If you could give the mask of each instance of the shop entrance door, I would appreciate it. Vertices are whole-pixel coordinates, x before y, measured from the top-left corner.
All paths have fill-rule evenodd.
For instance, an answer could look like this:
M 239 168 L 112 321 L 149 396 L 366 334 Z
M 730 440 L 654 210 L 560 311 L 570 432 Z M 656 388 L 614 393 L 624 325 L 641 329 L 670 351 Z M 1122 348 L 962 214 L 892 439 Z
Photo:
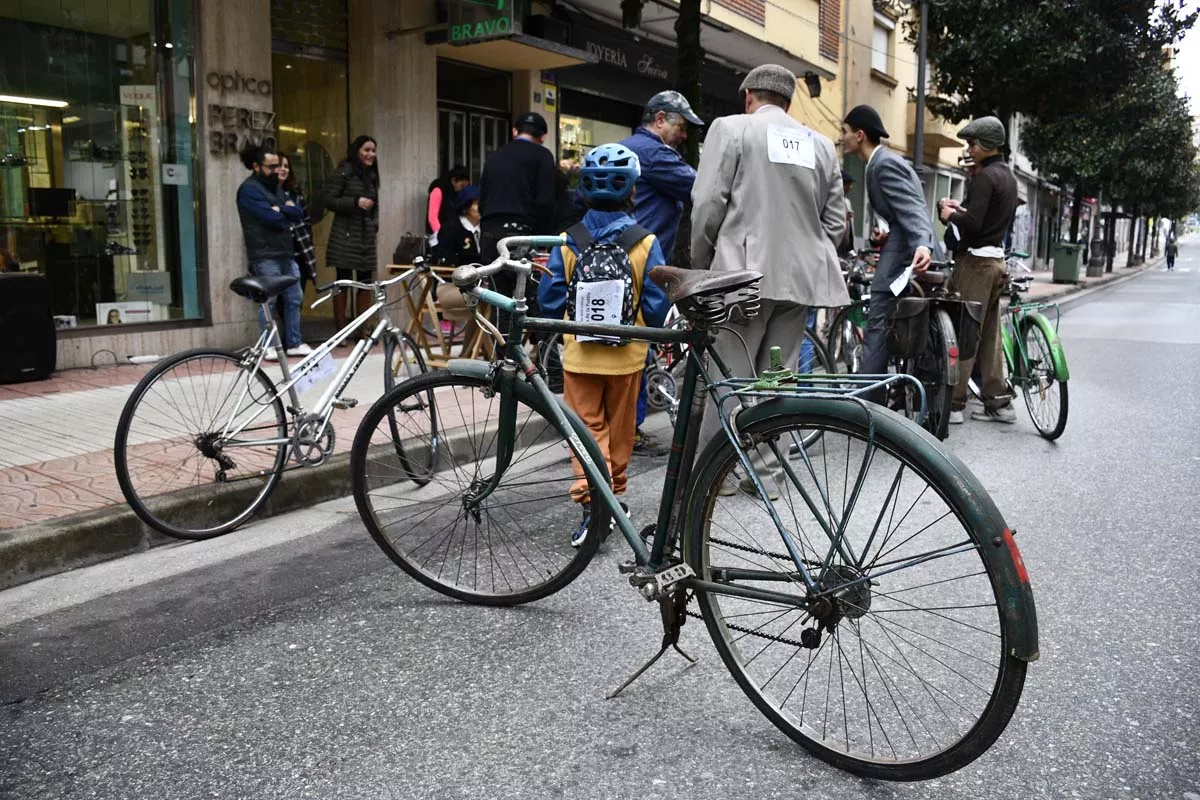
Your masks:
M 470 172 L 473 184 L 478 182 L 487 155 L 503 146 L 511 136 L 511 125 L 506 117 L 446 107 L 439 109 L 439 175 L 443 174 L 452 167 L 460 164 L 466 166 Z

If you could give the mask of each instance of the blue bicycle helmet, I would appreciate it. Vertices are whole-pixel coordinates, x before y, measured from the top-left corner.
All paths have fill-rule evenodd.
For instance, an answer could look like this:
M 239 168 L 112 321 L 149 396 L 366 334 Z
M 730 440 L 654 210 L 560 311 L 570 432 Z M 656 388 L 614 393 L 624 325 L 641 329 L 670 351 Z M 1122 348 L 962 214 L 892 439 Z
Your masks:
M 622 201 L 628 199 L 633 191 L 635 183 L 640 174 L 640 162 L 635 152 L 620 144 L 612 143 L 597 146 L 586 155 L 580 171 L 580 187 L 585 198 L 589 203 L 599 201 Z

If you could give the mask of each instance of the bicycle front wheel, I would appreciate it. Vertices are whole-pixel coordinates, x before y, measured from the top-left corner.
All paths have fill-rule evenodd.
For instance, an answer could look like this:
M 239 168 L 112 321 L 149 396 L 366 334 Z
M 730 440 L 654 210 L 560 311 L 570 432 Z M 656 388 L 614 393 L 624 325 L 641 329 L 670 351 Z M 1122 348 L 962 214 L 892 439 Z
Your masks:
M 242 366 L 239 355 L 226 351 L 202 349 L 181 353 L 152 368 L 135 387 L 119 419 L 114 445 L 114 461 L 119 485 L 132 510 L 152 528 L 171 537 L 194 540 L 210 538 L 233 530 L 250 518 L 272 493 L 287 462 L 289 449 L 287 418 L 273 383 L 264 371 Z
M 415 407 L 404 411 L 425 409 L 430 423 L 429 447 L 422 450 L 420 455 L 407 454 L 404 449 L 402 436 L 393 410 L 388 412 L 388 421 L 392 432 L 395 452 L 402 470 L 419 486 L 430 481 L 436 460 L 438 441 L 436 434 L 436 410 L 434 406 L 432 392 L 412 396 L 408 402 Z M 384 386 L 387 391 L 409 379 L 427 373 L 426 364 L 418 346 L 408 334 L 390 331 L 384 334 L 385 363 Z
M 499 422 L 502 397 L 489 378 L 434 372 L 399 385 L 374 404 L 358 428 L 351 456 L 353 490 L 359 514 L 375 542 L 400 568 L 427 587 L 464 602 L 491 605 L 514 605 L 540 599 L 560 590 L 581 573 L 597 550 L 601 533 L 608 530 L 608 514 L 592 513 L 587 535 L 579 549 L 572 546 L 571 537 L 583 518 L 582 508 L 568 495 L 575 480 L 568 444 L 556 428 L 540 398 L 527 383 L 515 381 L 516 417 L 511 461 L 502 474 L 496 477 L 496 459 L 501 437 Z M 435 469 L 426 485 L 415 488 L 405 480 L 408 474 L 398 455 L 390 422 L 393 417 L 409 458 L 423 458 L 437 440 Z M 588 495 L 596 498 L 595 487 L 587 482 Z M 604 462 L 592 444 L 593 459 Z
M 862 777 L 914 781 L 948 774 L 978 757 L 998 738 L 1016 709 L 1027 665 L 1010 654 L 1012 633 L 1000 610 L 1006 601 L 1003 583 L 981 551 L 1005 531 L 1004 522 L 975 478 L 942 454 L 935 440 L 892 412 L 871 405 L 870 417 L 853 401 L 812 399 L 807 410 L 764 418 L 742 429 L 743 438 L 759 443 L 750 454 L 754 463 L 783 464 L 784 470 L 759 470 L 764 482 L 774 482 L 780 498 L 772 503 L 786 531 L 778 529 L 758 493 L 722 497 L 719 490 L 738 461 L 732 444 L 725 438 L 714 441 L 696 463 L 704 465 L 690 491 L 684 545 L 685 558 L 700 579 L 743 590 L 766 590 L 783 599 L 762 599 L 697 589 L 696 600 L 718 652 L 744 692 L 777 727 L 817 757 Z M 779 462 L 777 451 L 816 430 L 825 447 L 801 461 Z M 818 586 L 809 591 L 788 550 L 794 550 Z
M 1056 440 L 1064 432 L 1068 414 L 1068 400 L 1067 381 L 1059 379 L 1054 364 L 1051 347 L 1046 334 L 1040 326 L 1030 321 L 1024 327 L 1025 354 L 1028 360 L 1028 368 L 1020 380 L 1026 406 L 1032 420 L 1040 435 L 1049 440 Z

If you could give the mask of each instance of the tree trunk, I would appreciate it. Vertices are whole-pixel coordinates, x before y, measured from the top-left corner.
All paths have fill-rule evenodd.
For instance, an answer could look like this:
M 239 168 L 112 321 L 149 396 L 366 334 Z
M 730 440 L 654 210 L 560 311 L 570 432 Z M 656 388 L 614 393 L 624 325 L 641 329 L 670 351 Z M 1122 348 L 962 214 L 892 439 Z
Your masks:
M 1084 187 L 1082 182 L 1076 182 L 1072 205 L 1070 229 L 1070 241 L 1073 243 L 1078 243 L 1078 236 L 1079 230 Z
M 1115 227 L 1117 214 L 1114 208 L 1108 213 L 1108 217 L 1105 235 L 1105 272 L 1109 273 L 1113 272 L 1116 246 Z
M 1155 216 L 1150 239 L 1150 257 L 1155 259 L 1159 254 L 1160 231 L 1161 223 L 1161 218 Z
M 701 91 L 701 68 L 705 57 L 701 41 L 701 0 L 681 0 L 675 27 L 677 42 L 677 78 L 676 89 L 686 97 L 695 109 L 700 109 Z M 678 232 L 673 254 L 664 254 L 674 265 L 690 269 L 691 205 L 689 201 L 685 206 Z M 694 167 L 698 165 L 699 158 L 700 130 L 692 127 L 688 138 L 680 147 L 682 158 Z
M 1127 267 L 1135 265 L 1135 259 L 1137 235 L 1138 225 L 1140 217 L 1139 209 L 1135 207 L 1130 220 L 1129 240 L 1127 251 Z

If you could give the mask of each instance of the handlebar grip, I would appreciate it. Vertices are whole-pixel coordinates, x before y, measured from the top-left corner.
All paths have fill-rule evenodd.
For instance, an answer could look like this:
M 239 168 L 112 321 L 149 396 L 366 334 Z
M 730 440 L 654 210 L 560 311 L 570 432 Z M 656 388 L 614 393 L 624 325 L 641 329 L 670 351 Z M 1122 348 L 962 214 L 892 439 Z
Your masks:
M 530 238 L 530 247 L 537 248 L 552 248 L 561 246 L 564 242 L 563 238 L 560 236 L 543 235 L 545 236 L 535 236 Z
M 331 282 L 326 284 L 315 287 L 315 291 L 320 292 L 324 292 L 328 291 L 334 287 L 335 282 Z

